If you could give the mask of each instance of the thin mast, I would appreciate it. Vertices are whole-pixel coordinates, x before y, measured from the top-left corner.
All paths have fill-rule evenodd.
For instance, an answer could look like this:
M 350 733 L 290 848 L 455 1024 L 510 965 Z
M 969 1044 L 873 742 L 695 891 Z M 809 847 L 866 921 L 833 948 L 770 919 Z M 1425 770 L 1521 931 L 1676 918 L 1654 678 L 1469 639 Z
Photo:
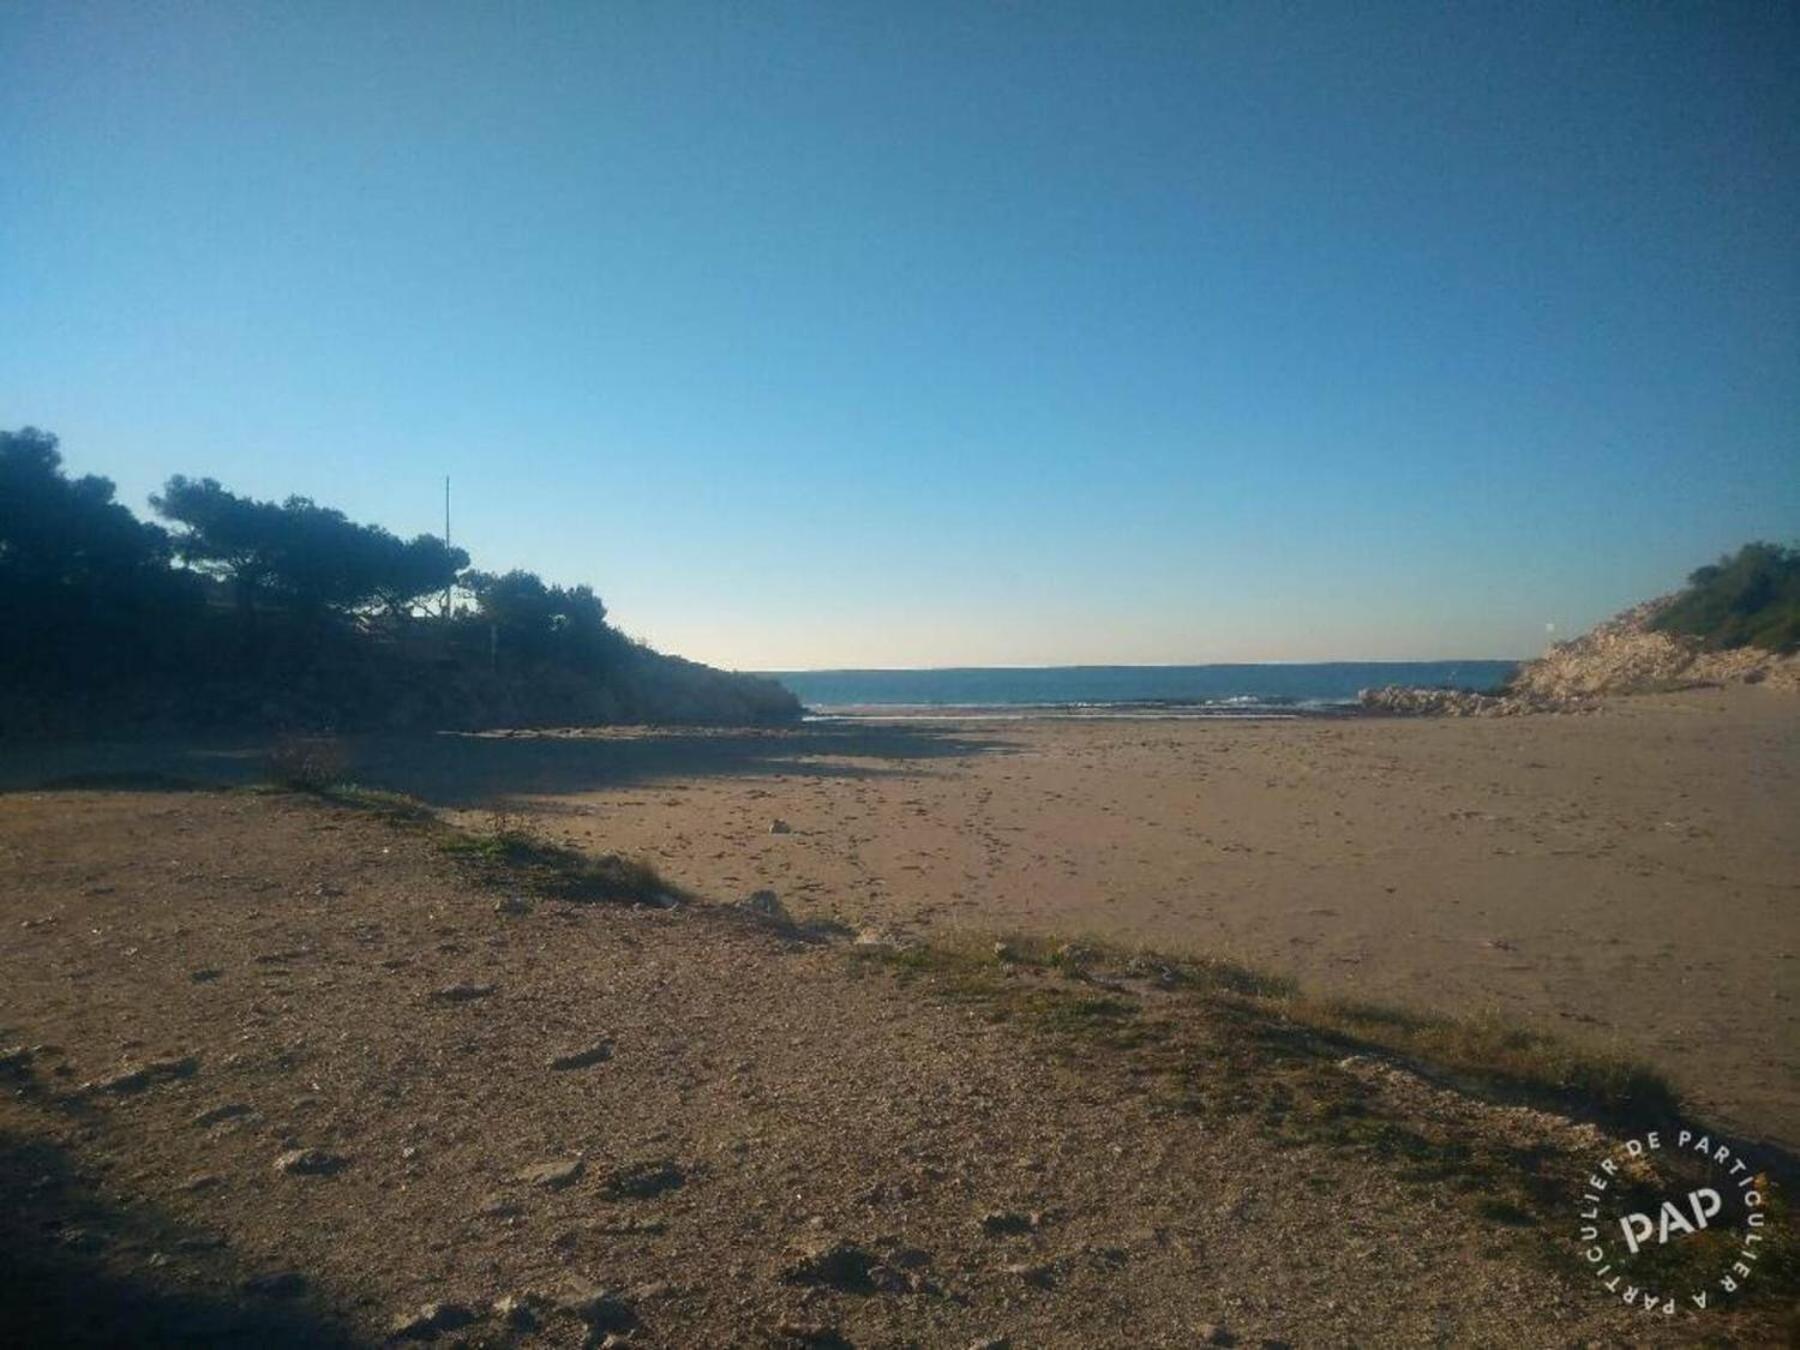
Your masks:
M 450 551 L 451 543 L 450 496 L 450 477 L 446 475 L 444 481 L 444 538 L 446 553 Z M 453 580 L 448 580 L 445 588 L 443 611 L 444 616 L 447 620 L 452 615 L 452 598 Z

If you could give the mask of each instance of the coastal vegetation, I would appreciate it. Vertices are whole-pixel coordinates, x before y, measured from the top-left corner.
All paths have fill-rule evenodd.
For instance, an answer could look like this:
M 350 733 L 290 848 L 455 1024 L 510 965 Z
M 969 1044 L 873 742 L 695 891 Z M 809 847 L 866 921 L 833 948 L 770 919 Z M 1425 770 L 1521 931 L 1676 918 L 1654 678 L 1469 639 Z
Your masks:
M 1708 649 L 1755 647 L 1786 654 L 1800 649 L 1800 548 L 1755 541 L 1690 574 L 1687 585 L 1650 622 L 1652 629 L 1697 638 Z
M 137 520 L 103 477 L 65 474 L 56 436 L 30 427 L 0 434 L 0 621 L 11 639 L 0 650 L 0 734 L 23 735 L 199 728 L 365 729 L 452 728 L 657 721 L 748 723 L 787 720 L 800 712 L 797 699 L 772 681 L 723 672 L 657 652 L 617 630 L 590 586 L 557 586 L 521 569 L 495 574 L 473 568 L 466 552 L 428 534 L 408 540 L 297 495 L 277 504 L 237 495 L 213 479 L 173 476 L 151 504 L 169 526 Z
M 993 943 L 970 936 L 903 946 L 854 947 L 854 959 L 994 1023 L 1014 1027 L 1045 1055 L 1092 1077 L 1108 1073 L 1159 1112 L 1220 1128 L 1247 1118 L 1280 1151 L 1325 1150 L 1437 1194 L 1518 1238 L 1521 1249 L 1555 1271 L 1572 1269 L 1565 1225 L 1569 1198 L 1600 1139 L 1628 1135 L 1644 1121 L 1685 1119 L 1712 1137 L 1730 1134 L 1697 1122 L 1668 1080 L 1647 1064 L 1604 1047 L 1578 1044 L 1494 1014 L 1458 1017 L 1312 995 L 1287 980 L 1215 958 L 1011 933 Z M 1800 1290 L 1800 1246 L 1790 1234 L 1792 1161 L 1780 1154 L 1778 1172 L 1758 1176 L 1771 1222 L 1755 1285 L 1740 1307 L 1778 1316 Z M 1699 1286 L 1733 1258 L 1736 1239 L 1722 1230 L 1689 1245 L 1649 1252 L 1637 1272 L 1660 1287 Z M 1648 1174 L 1621 1181 L 1636 1203 L 1653 1209 L 1660 1183 Z M 1705 1165 L 1672 1155 L 1672 1175 L 1704 1185 Z

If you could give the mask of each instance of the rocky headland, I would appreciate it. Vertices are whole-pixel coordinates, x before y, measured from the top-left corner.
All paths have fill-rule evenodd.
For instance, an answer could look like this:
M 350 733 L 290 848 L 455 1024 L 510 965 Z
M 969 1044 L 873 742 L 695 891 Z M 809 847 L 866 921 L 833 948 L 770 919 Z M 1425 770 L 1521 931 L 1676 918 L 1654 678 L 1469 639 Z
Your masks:
M 1672 595 L 1641 603 L 1600 624 L 1578 638 L 1554 644 L 1538 659 L 1522 664 L 1503 688 L 1493 692 L 1387 686 L 1360 691 L 1359 704 L 1364 710 L 1378 714 L 1493 717 L 1543 713 L 1595 712 L 1608 697 L 1746 684 L 1800 693 L 1800 659 L 1755 646 L 1710 650 L 1700 638 L 1666 631 L 1652 625 L 1679 598 Z

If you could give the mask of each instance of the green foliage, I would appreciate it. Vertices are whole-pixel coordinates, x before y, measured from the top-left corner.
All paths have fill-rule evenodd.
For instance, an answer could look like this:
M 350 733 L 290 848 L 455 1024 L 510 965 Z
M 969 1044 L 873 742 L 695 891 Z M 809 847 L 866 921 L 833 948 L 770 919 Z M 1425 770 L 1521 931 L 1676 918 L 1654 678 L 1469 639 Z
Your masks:
M 640 722 L 747 723 L 791 720 L 802 711 L 795 697 L 772 681 L 730 674 L 655 652 L 608 625 L 606 607 L 590 587 L 550 585 L 529 572 L 467 572 L 468 554 L 429 534 L 406 540 L 297 495 L 278 503 L 238 496 L 213 479 L 174 476 L 151 502 L 176 530 L 137 521 L 103 477 L 68 478 L 54 435 L 30 427 L 0 434 L 0 629 L 17 639 L 0 644 L 0 737 L 111 733 L 157 728 L 444 729 Z M 439 595 L 459 582 L 476 608 L 429 624 L 415 621 Z
M 120 672 L 158 667 L 177 657 L 183 619 L 199 611 L 200 597 L 192 578 L 169 568 L 170 539 L 160 528 L 140 523 L 114 497 L 113 483 L 95 475 L 72 480 L 64 474 L 56 436 L 28 427 L 16 432 L 0 432 L 0 628 L 15 639 L 0 645 L 0 674 L 33 688 L 91 684 L 96 673 L 104 684 Z
M 184 562 L 233 584 L 241 606 L 269 603 L 302 611 L 382 609 L 397 615 L 406 615 L 421 598 L 445 591 L 468 562 L 468 554 L 426 534 L 406 542 L 378 526 L 353 523 L 340 512 L 296 495 L 279 504 L 238 497 L 210 478 L 194 480 L 177 474 L 151 503 L 159 513 L 183 527 L 174 547 Z
M 1651 622 L 1654 629 L 1701 638 L 1706 647 L 1717 649 L 1753 646 L 1784 653 L 1800 650 L 1800 549 L 1756 541 L 1690 574 L 1687 588 Z
M 167 565 L 170 541 L 162 529 L 137 522 L 128 509 L 114 501 L 114 484 L 104 478 L 92 475 L 70 480 L 62 471 L 57 437 L 29 426 L 17 432 L 0 432 L 0 573 L 8 586 L 130 588 Z
M 535 573 L 515 569 L 500 575 L 471 571 L 462 578 L 462 586 L 476 598 L 476 620 L 491 627 L 497 647 L 511 661 L 555 664 L 590 673 L 606 666 L 624 644 L 624 639 L 606 624 L 606 606 L 588 585 L 563 587 L 545 584 Z

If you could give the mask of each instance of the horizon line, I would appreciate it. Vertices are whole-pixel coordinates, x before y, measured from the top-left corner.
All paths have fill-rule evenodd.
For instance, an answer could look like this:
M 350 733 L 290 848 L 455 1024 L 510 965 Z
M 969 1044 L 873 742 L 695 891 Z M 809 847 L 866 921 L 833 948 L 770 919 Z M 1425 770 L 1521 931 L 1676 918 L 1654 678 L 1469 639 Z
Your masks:
M 1033 663 L 976 665 L 877 666 L 771 667 L 733 667 L 740 672 L 767 676 L 829 674 L 946 673 L 969 671 L 1015 671 L 1161 669 L 1282 666 L 1455 664 L 1460 663 L 1518 664 L 1538 657 L 1470 657 L 1403 657 L 1365 658 L 1334 658 L 1326 660 L 1299 660 L 1124 662 Z

